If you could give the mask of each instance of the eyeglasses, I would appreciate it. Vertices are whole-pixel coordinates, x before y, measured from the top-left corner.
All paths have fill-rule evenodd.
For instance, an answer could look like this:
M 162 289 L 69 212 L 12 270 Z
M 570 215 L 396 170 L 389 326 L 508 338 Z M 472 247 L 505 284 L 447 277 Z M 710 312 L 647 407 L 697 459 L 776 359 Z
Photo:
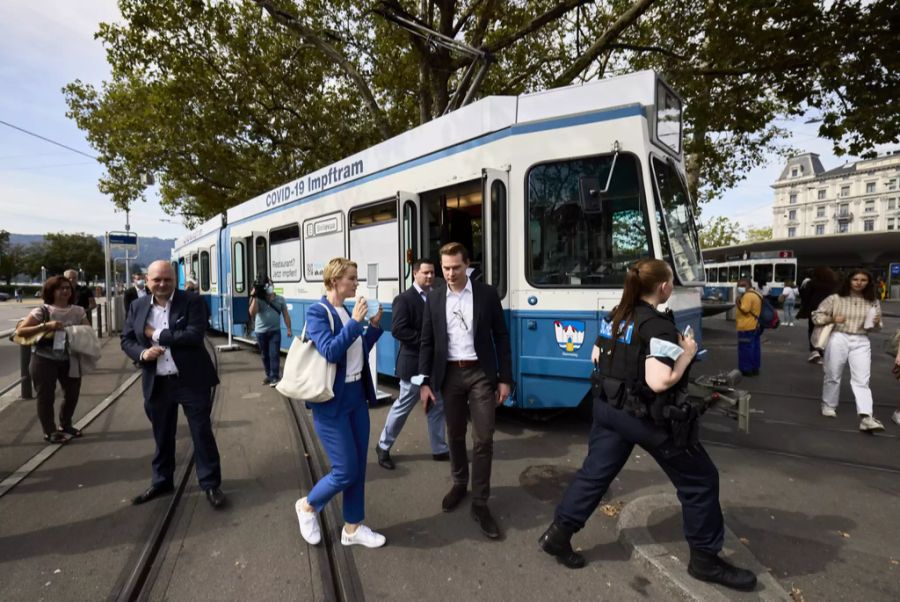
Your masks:
M 459 320 L 461 325 L 466 332 L 470 329 L 469 328 L 464 316 L 464 314 L 461 308 L 459 306 L 451 312 Z

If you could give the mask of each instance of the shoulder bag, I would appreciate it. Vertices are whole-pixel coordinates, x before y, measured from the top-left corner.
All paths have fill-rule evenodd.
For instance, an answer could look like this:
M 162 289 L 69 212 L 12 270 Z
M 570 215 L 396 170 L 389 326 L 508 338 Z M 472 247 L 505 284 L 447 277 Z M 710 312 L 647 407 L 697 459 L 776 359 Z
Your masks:
M 900 347 L 900 329 L 898 329 L 893 336 L 889 338 L 884 341 L 884 352 L 892 357 L 896 357 L 898 352 L 898 347 Z
M 834 327 L 834 323 L 832 322 L 824 325 L 814 327 L 810 339 L 810 343 L 814 349 L 815 349 L 823 353 Z
M 17 334 L 18 329 L 27 318 L 23 318 L 17 322 L 14 332 L 9 337 L 10 340 L 15 343 L 24 346 L 33 346 L 48 335 L 52 336 L 54 334 L 50 331 L 41 331 L 26 337 Z M 42 324 L 43 324 L 49 321 L 49 310 L 46 305 L 42 305 Z
M 311 403 L 320 403 L 334 399 L 333 387 L 337 370 L 337 364 L 329 362 L 316 348 L 314 342 L 306 337 L 306 322 L 300 337 L 294 337 L 285 361 L 283 376 L 275 388 L 283 395 L 290 398 Z M 332 333 L 334 333 L 334 320 L 329 308 L 323 303 L 319 303 L 326 311 Z

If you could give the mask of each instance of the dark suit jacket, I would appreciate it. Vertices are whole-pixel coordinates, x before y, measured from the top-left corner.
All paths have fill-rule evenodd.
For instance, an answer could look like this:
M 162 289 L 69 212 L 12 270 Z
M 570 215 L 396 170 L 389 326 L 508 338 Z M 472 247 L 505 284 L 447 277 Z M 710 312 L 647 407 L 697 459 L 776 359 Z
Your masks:
M 347 352 L 358 336 L 362 338 L 363 356 L 362 382 L 368 404 L 374 406 L 377 402 L 376 393 L 368 361 L 369 352 L 383 333 L 382 329 L 370 325 L 363 333 L 363 325 L 352 319 L 344 326 L 336 310 L 324 295 L 319 302 L 309 306 L 306 315 L 306 337 L 313 341 L 317 350 L 328 362 L 337 364 L 335 380 L 333 387 L 334 398 L 325 402 L 309 404 L 316 416 L 337 417 L 346 404 L 356 400 L 345 399 L 344 388 L 347 371 Z M 332 331 L 325 308 L 332 316 L 335 331 Z
M 473 318 L 474 346 L 480 367 L 496 390 L 498 382 L 513 384 L 510 340 L 499 297 L 493 286 L 472 279 L 473 301 Z M 448 339 L 446 319 L 446 284 L 437 287 L 428 294 L 421 331 L 419 362 L 419 373 L 428 376 L 427 384 L 439 392 L 444 381 L 448 356 Z
M 124 300 L 124 304 L 125 314 L 127 318 L 129 312 L 130 306 L 134 301 L 138 299 L 138 293 L 136 287 L 132 285 L 126 289 L 123 294 Z M 149 297 L 149 290 L 148 295 Z
M 215 367 L 206 350 L 204 337 L 207 326 L 206 311 L 202 299 L 197 295 L 176 290 L 172 299 L 169 317 L 169 327 L 159 334 L 159 345 L 170 349 L 180 377 L 178 382 L 189 387 L 212 387 L 219 383 Z M 151 398 L 156 374 L 156 361 L 146 362 L 140 360 L 140 354 L 154 344 L 145 336 L 144 329 L 148 319 L 152 295 L 148 295 L 136 300 L 127 317 L 121 336 L 121 346 L 124 352 L 143 369 L 143 394 L 146 402 Z
M 408 381 L 414 376 L 419 373 L 418 369 L 421 329 L 424 311 L 426 305 L 420 296 L 419 291 L 412 287 L 396 297 L 393 302 L 393 312 L 391 332 L 393 338 L 400 342 L 396 366 L 396 374 L 401 380 Z

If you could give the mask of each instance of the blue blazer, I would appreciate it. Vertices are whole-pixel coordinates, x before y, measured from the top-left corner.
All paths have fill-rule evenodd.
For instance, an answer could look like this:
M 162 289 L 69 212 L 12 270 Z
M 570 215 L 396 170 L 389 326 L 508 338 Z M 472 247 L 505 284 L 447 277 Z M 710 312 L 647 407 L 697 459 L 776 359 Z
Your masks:
M 169 327 L 160 333 L 159 345 L 170 348 L 182 384 L 192 387 L 212 387 L 219 383 L 215 367 L 205 348 L 205 333 L 208 323 L 204 301 L 198 295 L 176 289 L 172 298 L 169 316 Z M 140 354 L 154 344 L 143 333 L 150 311 L 152 295 L 148 295 L 134 301 L 131 305 L 121 335 L 121 348 L 143 371 L 142 389 L 145 401 L 151 399 L 156 374 L 156 361 L 146 362 L 140 360 Z
M 317 303 L 310 306 L 306 314 L 306 336 L 313 341 L 317 349 L 329 362 L 337 364 L 337 372 L 333 388 L 334 398 L 326 402 L 309 404 L 315 413 L 322 416 L 335 417 L 354 400 L 345 400 L 344 389 L 347 367 L 347 351 L 357 338 L 362 336 L 363 350 L 363 361 L 362 380 L 367 402 L 371 405 L 376 404 L 376 395 L 368 360 L 369 352 L 383 333 L 382 329 L 370 325 L 363 334 L 363 325 L 351 318 L 347 325 L 343 324 L 335 308 L 328 301 L 324 295 L 320 301 L 325 304 L 332 316 L 335 328 L 332 333 L 325 307 Z M 353 314 L 345 308 L 349 315 Z

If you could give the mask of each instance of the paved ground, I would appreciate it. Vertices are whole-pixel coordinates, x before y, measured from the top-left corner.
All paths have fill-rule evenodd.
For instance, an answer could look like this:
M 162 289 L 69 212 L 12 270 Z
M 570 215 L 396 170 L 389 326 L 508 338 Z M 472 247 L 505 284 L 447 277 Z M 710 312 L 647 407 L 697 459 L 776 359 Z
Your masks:
M 585 455 L 588 424 L 575 412 L 541 425 L 505 411 L 498 422 L 491 504 L 506 535 L 501 542 L 488 542 L 479 532 L 464 503 L 455 513 L 441 513 L 440 500 L 450 483 L 448 465 L 431 460 L 423 415 L 415 411 L 394 449 L 397 471 L 384 471 L 369 454 L 366 522 L 387 535 L 390 545 L 380 550 L 352 549 L 352 559 L 368 598 L 397 600 L 676 599 L 669 579 L 629 557 L 619 540 L 617 509 L 621 503 L 673 490 L 648 455 L 637 449 L 609 492 L 607 513 L 599 511 L 574 541 L 589 559 L 585 570 L 567 571 L 537 549 L 536 542 L 570 478 Z M 875 437 L 858 434 L 848 392 L 834 421 L 818 416 L 821 368 L 805 363 L 805 325 L 766 333 L 762 377 L 745 381 L 762 413 L 754 415 L 749 436 L 738 432 L 730 418 L 707 415 L 701 435 L 720 470 L 723 505 L 728 526 L 787 591 L 794 587 L 808 600 L 894 600 L 900 598 L 900 527 L 896 515 L 900 462 L 896 449 L 900 427 L 889 423 L 887 433 Z M 150 593 L 152 599 L 322 599 L 320 552 L 309 549 L 299 537 L 292 502 L 303 493 L 298 475 L 302 458 L 284 400 L 272 389 L 260 385 L 259 357 L 247 350 L 221 355 L 223 382 L 215 413 L 229 507 L 217 513 L 209 507 L 191 479 Z M 88 428 L 86 437 L 63 448 L 0 502 L 0 599 L 95 600 L 119 588 L 164 501 L 133 508 L 127 500 L 147 484 L 152 440 L 135 385 Z M 0 468 L 8 472 L 42 447 L 33 423 L 33 403 L 20 402 L 0 412 Z M 702 370 L 732 368 L 735 358 L 733 323 L 712 319 L 705 324 L 704 339 L 711 352 Z M 108 344 L 100 373 L 86 378 L 86 393 L 100 400 L 133 372 L 114 344 Z M 682 562 L 687 556 L 676 507 L 652 512 L 647 525 L 654 539 Z M 886 423 L 898 393 L 887 356 L 874 354 L 873 384 L 878 414 Z M 370 448 L 374 446 L 388 407 L 372 408 Z M 881 339 L 900 324 L 893 318 Z M 764 592 L 740 599 L 767 599 Z

